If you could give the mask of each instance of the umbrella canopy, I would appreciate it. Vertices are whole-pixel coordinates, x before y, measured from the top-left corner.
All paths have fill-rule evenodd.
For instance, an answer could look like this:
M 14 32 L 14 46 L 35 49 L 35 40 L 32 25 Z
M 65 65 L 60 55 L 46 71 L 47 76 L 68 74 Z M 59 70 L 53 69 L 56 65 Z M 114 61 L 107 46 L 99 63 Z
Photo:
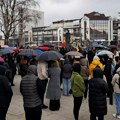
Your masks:
M 19 48 L 13 47 L 7 47 L 4 49 L 9 49 L 15 51 L 15 52 L 19 51 Z
M 36 56 L 38 54 L 32 49 L 21 49 L 18 55 L 31 55 Z
M 51 49 L 50 48 L 46 46 L 42 46 L 41 48 L 40 46 L 40 50 L 46 51 Z
M 103 50 L 99 52 L 98 51 L 97 55 L 112 55 L 114 54 L 110 51 L 106 50 Z
M 65 42 L 62 42 L 61 45 L 62 47 L 66 47 L 67 46 Z
M 13 50 L 9 49 L 1 49 L 0 51 L 0 55 L 10 54 L 14 52 Z
M 3 58 L 1 56 L 0 58 L 0 62 L 5 62 Z
M 5 48 L 10 47 L 7 45 L 3 45 L 0 47 Z
M 80 53 L 76 51 L 71 51 L 65 54 L 67 55 L 74 56 L 78 56 L 83 57 L 82 53 Z
M 42 53 L 44 51 L 42 51 L 38 49 L 37 49 L 35 50 L 34 50 L 38 55 Z
M 46 51 L 42 53 L 38 56 L 37 57 L 36 59 L 39 61 L 46 61 L 55 60 L 59 59 L 63 57 L 63 55 L 56 51 Z
M 117 46 L 115 45 L 110 45 L 109 48 L 113 49 L 117 49 Z

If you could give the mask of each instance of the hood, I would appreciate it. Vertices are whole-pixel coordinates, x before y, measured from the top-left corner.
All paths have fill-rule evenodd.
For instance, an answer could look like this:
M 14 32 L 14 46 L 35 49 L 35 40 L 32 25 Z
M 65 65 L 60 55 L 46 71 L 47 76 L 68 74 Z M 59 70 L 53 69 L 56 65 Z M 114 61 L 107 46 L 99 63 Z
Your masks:
M 75 78 L 73 77 L 80 74 L 78 72 L 74 72 L 73 70 L 72 74 L 72 78 Z
M 100 63 L 100 61 L 98 60 L 93 60 L 91 64 L 95 65 L 99 65 Z
M 28 73 L 32 74 L 37 75 L 37 66 L 35 65 L 30 65 L 27 70 L 27 74 Z
M 64 62 L 64 64 L 66 64 L 70 63 L 69 59 L 67 57 Z
M 87 58 L 83 58 L 81 59 L 80 60 L 80 64 L 83 66 L 87 66 L 88 64 L 87 60 L 85 59 Z
M 103 78 L 103 71 L 99 68 L 95 68 L 93 71 L 93 77 L 96 78 Z

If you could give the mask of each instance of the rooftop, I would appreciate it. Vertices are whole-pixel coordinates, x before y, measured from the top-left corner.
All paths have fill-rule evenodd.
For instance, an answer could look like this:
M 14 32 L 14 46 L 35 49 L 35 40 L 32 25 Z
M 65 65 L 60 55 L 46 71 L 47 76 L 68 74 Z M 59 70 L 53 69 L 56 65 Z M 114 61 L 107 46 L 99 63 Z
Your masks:
M 109 16 L 105 16 L 105 15 L 98 12 L 94 12 L 96 11 L 89 13 L 88 14 L 84 14 L 84 16 L 86 16 L 91 20 L 108 20 L 109 18 Z

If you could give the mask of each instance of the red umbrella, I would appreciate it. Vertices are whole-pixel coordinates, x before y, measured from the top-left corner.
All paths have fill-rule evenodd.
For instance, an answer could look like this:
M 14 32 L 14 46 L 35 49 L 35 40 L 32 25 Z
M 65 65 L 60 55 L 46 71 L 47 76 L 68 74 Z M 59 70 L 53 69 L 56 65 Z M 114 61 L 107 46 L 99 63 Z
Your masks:
M 51 49 L 48 47 L 40 47 L 40 50 L 46 51 Z
M 61 45 L 62 47 L 66 47 L 66 43 L 64 42 L 62 42 Z
M 13 49 L 15 52 L 19 51 L 19 48 L 14 47 Z

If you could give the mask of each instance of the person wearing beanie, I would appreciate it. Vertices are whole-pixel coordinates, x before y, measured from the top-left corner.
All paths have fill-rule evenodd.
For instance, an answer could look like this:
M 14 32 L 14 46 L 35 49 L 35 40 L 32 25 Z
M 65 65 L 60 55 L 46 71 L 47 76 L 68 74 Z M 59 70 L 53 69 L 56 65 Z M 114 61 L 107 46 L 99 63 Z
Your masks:
M 74 64 L 73 66 L 73 70 L 71 78 L 71 88 L 74 101 L 74 103 L 73 112 L 75 120 L 78 120 L 79 116 L 79 112 L 81 104 L 82 104 L 82 100 L 84 95 L 85 90 L 85 86 L 84 81 L 80 74 L 81 68 L 81 66 L 77 64 Z
M 91 79 L 93 76 L 93 70 L 97 67 L 98 67 L 103 71 L 104 70 L 104 66 L 103 65 L 100 61 L 100 58 L 98 56 L 94 56 L 93 60 L 90 65 L 89 67 L 90 77 Z

